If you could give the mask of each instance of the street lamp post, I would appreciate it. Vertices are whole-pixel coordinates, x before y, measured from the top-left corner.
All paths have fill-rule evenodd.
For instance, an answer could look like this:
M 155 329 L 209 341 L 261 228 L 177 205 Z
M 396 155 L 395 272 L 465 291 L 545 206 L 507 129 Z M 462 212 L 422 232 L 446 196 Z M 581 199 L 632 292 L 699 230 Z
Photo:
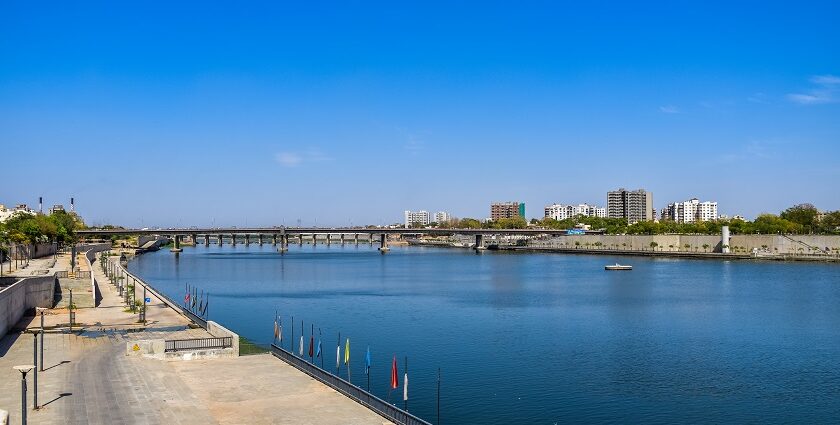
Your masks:
M 27 394 L 26 374 L 31 370 L 36 367 L 33 365 L 19 365 L 12 368 L 21 372 L 21 392 L 22 396 L 21 401 L 21 424 L 26 425 L 27 423 L 26 399 L 27 399 L 26 392 Z
M 33 362 L 34 366 L 33 371 L 33 410 L 39 410 L 38 399 L 38 337 L 39 331 L 33 329 Z
M 43 367 L 44 367 L 43 355 L 44 351 L 44 311 L 43 308 L 40 312 L 41 319 L 40 336 L 40 364 L 39 362 L 40 371 L 44 371 Z

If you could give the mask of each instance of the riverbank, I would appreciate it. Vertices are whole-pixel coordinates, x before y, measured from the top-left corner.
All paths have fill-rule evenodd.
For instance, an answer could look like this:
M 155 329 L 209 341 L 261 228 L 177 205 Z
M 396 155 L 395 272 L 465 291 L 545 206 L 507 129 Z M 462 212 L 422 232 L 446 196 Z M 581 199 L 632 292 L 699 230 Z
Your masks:
M 709 235 L 571 235 L 567 236 L 548 236 L 512 239 L 500 238 L 484 238 L 483 247 L 491 250 L 514 251 L 549 252 L 572 254 L 619 255 L 657 257 L 776 261 L 840 262 L 840 236 L 810 235 L 736 235 L 731 237 L 728 246 L 724 247 L 719 236 Z M 447 240 L 435 239 L 414 239 L 409 241 L 411 245 L 456 248 L 474 248 L 474 238 L 455 236 Z
M 41 409 L 33 410 L 33 374 L 29 372 L 28 415 L 31 423 L 61 423 L 76 424 L 99 423 L 263 424 L 282 423 L 383 424 L 387 420 L 270 354 L 209 359 L 166 361 L 142 356 L 126 355 L 126 347 L 141 341 L 206 338 L 211 336 L 153 294 L 148 292 L 147 324 L 138 322 L 138 314 L 126 309 L 122 299 L 99 266 L 99 261 L 94 261 L 93 273 L 102 296 L 100 307 L 76 309 L 76 324 L 71 332 L 67 325 L 67 309 L 48 309 L 45 314 L 44 355 L 44 371 L 38 373 L 38 399 Z M 40 326 L 40 318 L 25 316 L 10 333 L 0 340 L 0 409 L 8 411 L 13 421 L 20 421 L 20 374 L 10 367 L 20 364 L 32 364 L 33 338 L 29 332 Z M 59 264 L 68 262 L 67 258 L 60 257 Z

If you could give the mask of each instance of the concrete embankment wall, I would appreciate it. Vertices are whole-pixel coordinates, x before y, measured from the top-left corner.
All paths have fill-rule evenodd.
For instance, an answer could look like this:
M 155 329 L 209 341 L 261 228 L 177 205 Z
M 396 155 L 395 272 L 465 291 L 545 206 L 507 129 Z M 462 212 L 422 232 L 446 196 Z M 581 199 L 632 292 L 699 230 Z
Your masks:
M 93 296 L 93 306 L 97 308 L 102 298 L 101 293 L 98 287 L 98 283 L 95 278 L 95 273 L 93 273 L 96 254 L 111 249 L 111 243 L 101 243 L 99 244 L 93 244 L 85 245 L 86 250 L 85 255 L 88 267 L 91 272 L 91 288 Z
M 8 248 L 8 252 L 0 254 L 0 260 L 5 261 L 10 260 L 8 259 L 16 260 L 40 258 L 52 255 L 57 252 L 57 244 L 51 243 L 42 243 L 40 244 L 13 245 Z
M 656 251 L 693 252 L 721 252 L 721 237 L 717 235 L 574 235 L 531 240 L 529 246 L 552 248 L 572 248 L 635 250 L 651 250 L 651 243 L 657 243 Z M 840 250 L 840 236 L 828 235 L 733 235 L 730 239 L 730 247 L 742 252 L 750 252 L 754 249 L 765 252 L 783 254 L 808 253 L 810 246 L 812 252 L 818 249 L 836 253 Z M 707 249 L 702 247 L 708 245 Z
M 23 317 L 26 311 L 36 307 L 48 308 L 52 307 L 56 281 L 56 276 L 38 276 L 40 277 L 23 278 L 0 291 L 0 339 Z

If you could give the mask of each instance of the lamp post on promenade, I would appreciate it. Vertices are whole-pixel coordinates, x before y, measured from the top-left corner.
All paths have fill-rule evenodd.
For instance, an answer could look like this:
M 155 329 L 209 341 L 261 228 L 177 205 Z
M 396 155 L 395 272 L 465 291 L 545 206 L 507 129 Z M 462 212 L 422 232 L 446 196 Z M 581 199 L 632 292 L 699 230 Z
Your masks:
M 32 329 L 33 339 L 33 404 L 33 410 L 39 410 L 38 397 L 38 336 L 41 330 L 42 329 Z
M 26 379 L 26 374 L 30 371 L 36 367 L 33 365 L 19 365 L 12 368 L 21 372 L 21 425 L 27 425 L 26 404 L 26 397 L 27 390 Z

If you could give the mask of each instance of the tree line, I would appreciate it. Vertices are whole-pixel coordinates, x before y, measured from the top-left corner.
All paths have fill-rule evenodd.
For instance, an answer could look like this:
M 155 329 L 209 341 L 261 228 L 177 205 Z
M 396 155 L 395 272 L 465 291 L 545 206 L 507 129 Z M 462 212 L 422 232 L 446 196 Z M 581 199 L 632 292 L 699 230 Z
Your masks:
M 679 223 L 671 220 L 653 221 L 645 221 L 629 224 L 622 218 L 608 218 L 579 216 L 563 220 L 555 220 L 551 218 L 533 219 L 529 222 L 521 217 L 482 221 L 474 218 L 453 219 L 443 223 L 432 223 L 430 227 L 474 229 L 520 229 L 529 227 L 553 229 L 571 229 L 580 224 L 588 225 L 592 230 L 601 230 L 608 234 L 720 234 L 723 226 L 729 226 L 731 234 L 840 234 L 840 210 L 821 214 L 812 204 L 800 204 L 791 207 L 777 215 L 768 213 L 760 215 L 753 220 L 728 219 L 691 223 Z M 420 227 L 419 224 L 411 227 Z
M 55 211 L 48 215 L 40 213 L 34 214 L 19 211 L 0 224 L 0 244 L 4 245 L 15 244 L 29 244 L 55 242 L 61 244 L 72 243 L 77 240 L 75 231 L 86 227 L 82 219 L 76 213 L 63 211 Z

